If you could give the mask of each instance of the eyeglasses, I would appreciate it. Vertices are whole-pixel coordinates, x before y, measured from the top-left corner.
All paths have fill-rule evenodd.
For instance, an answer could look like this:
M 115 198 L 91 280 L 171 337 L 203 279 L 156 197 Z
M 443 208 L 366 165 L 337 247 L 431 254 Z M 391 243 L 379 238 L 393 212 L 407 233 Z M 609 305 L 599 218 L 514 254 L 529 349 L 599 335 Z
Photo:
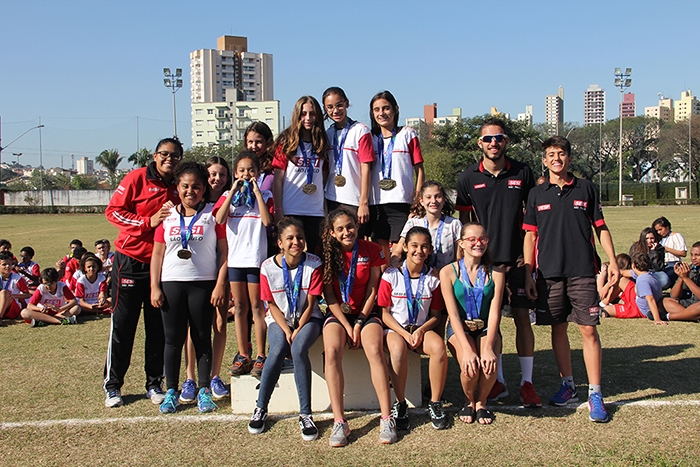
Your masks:
M 508 137 L 504 134 L 496 134 L 494 135 L 484 135 L 479 138 L 479 140 L 484 142 L 489 143 L 494 139 L 495 139 L 497 143 L 501 143 L 501 142 Z
M 158 151 L 154 154 L 157 154 L 160 158 L 160 159 L 164 161 L 169 158 L 173 161 L 179 161 L 182 157 L 183 156 L 179 153 L 164 151 Z
M 347 105 L 343 102 L 342 102 L 335 105 L 326 105 L 325 108 L 327 112 L 331 112 L 335 109 L 340 110 L 344 109 L 346 106 Z
M 471 246 L 472 246 L 476 245 L 478 241 L 479 242 L 483 245 L 487 245 L 491 239 L 487 236 L 480 236 L 482 237 L 470 236 L 472 237 L 467 237 L 462 239 L 462 240 L 469 242 Z

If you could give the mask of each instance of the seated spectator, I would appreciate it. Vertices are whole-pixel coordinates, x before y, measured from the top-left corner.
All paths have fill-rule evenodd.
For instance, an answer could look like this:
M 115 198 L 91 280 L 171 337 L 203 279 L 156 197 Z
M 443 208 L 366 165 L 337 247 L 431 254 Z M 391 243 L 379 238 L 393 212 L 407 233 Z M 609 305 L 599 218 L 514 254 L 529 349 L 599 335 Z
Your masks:
M 7 251 L 11 251 L 12 247 L 11 242 L 8 240 L 4 239 L 0 239 L 0 252 Z
M 681 262 L 675 265 L 675 272 L 679 277 L 671 290 L 671 296 L 664 299 L 663 303 L 669 316 L 669 320 L 680 321 L 696 321 L 700 319 L 700 242 L 697 242 L 692 245 L 690 253 L 691 261 L 691 265 Z
M 22 275 L 30 288 L 34 289 L 40 284 L 40 268 L 38 263 L 34 262 L 33 259 L 35 252 L 33 248 L 29 246 L 24 246 L 20 252 L 20 260 L 15 267 L 16 272 Z
M 30 297 L 29 289 L 26 282 L 22 276 L 13 271 L 14 263 L 14 257 L 10 251 L 0 251 L 0 292 L 3 296 L 3 299 L 0 303 L 0 319 L 15 319 L 19 317 L 21 310 L 25 305 L 25 299 Z
M 672 284 L 668 276 L 664 271 L 665 267 L 665 249 L 660 243 L 661 238 L 657 232 L 651 227 L 647 227 L 641 231 L 639 240 L 631 245 L 629 254 L 631 256 L 637 253 L 645 253 L 649 255 L 651 267 L 651 271 L 661 284 L 662 289 L 668 289 Z
M 681 257 L 685 257 L 687 253 L 687 247 L 684 237 L 679 233 L 672 231 L 670 222 L 664 217 L 660 217 L 653 222 L 652 226 L 661 238 L 659 243 L 665 248 L 665 262 L 664 271 L 669 278 L 669 284 L 675 283 L 677 276 L 674 270 L 675 264 L 681 261 Z
M 114 252 L 110 252 L 111 245 L 108 239 L 97 240 L 94 244 L 95 248 L 95 255 L 101 260 L 103 267 L 102 271 L 107 277 L 110 274 L 114 256 Z
M 101 260 L 92 253 L 88 253 L 82 256 L 80 264 L 80 271 L 83 273 L 76 279 L 75 296 L 81 308 L 81 313 L 95 314 L 110 313 L 111 301 L 108 296 L 108 292 L 106 278 L 102 271 L 103 267 Z
M 80 312 L 80 308 L 72 292 L 63 282 L 59 282 L 59 272 L 53 268 L 45 268 L 40 275 L 41 283 L 30 299 L 26 308 L 21 311 L 20 316 L 34 327 L 41 327 L 51 324 L 60 324 L 65 325 L 78 323 L 76 317 Z
M 56 263 L 56 268 L 58 271 L 60 276 L 64 276 L 66 265 L 73 256 L 73 252 L 76 247 L 82 247 L 83 245 L 82 241 L 78 239 L 73 239 L 69 245 L 71 252 Z
M 611 282 L 608 265 L 610 264 L 606 262 L 601 265 L 600 272 L 596 278 L 598 293 L 601 300 L 601 306 L 605 307 L 610 304 L 614 304 L 618 303 L 623 294 L 628 283 L 631 282 L 627 277 L 621 277 L 618 282 Z M 616 262 L 620 271 L 631 271 L 631 258 L 628 254 L 621 253 L 616 256 Z
M 76 280 L 83 274 L 80 271 L 80 262 L 82 258 L 88 251 L 82 247 L 76 247 L 72 253 L 72 258 L 65 264 L 65 272 L 62 280 L 74 293 Z M 77 277 L 73 276 L 77 274 Z

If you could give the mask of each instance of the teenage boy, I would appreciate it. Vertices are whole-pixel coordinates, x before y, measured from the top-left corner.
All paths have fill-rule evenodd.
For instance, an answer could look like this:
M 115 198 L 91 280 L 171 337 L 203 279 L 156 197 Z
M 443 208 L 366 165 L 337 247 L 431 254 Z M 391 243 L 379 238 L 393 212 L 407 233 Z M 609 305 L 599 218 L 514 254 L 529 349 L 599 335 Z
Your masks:
M 538 324 L 551 324 L 552 346 L 562 381 L 561 389 L 548 401 L 553 405 L 566 406 L 568 402 L 578 401 L 577 391 L 574 383 L 566 321 L 577 323 L 583 342 L 583 353 L 589 384 L 589 403 L 590 419 L 595 422 L 607 422 L 609 418 L 603 402 L 601 390 L 602 350 L 596 327 L 599 323 L 600 307 L 595 278 L 599 260 L 594 249 L 593 228 L 609 260 L 609 282 L 617 282 L 619 275 L 611 234 L 606 226 L 596 190 L 591 182 L 576 177 L 568 171 L 571 161 L 569 140 L 560 136 L 552 136 L 543 143 L 544 152 L 543 163 L 549 171 L 548 180 L 532 189 L 528 197 L 523 226 L 525 230 L 524 250 L 526 291 L 529 298 L 536 301 Z M 537 283 L 533 278 L 532 271 L 536 271 Z
M 523 242 L 522 223 L 523 209 L 529 193 L 534 186 L 534 175 L 528 166 L 505 156 L 508 140 L 505 130 L 505 124 L 499 119 L 490 117 L 481 124 L 478 145 L 483 153 L 482 159 L 462 172 L 458 178 L 456 207 L 463 223 L 472 220 L 482 223 L 491 239 L 489 249 L 496 267 L 500 267 L 506 272 L 507 288 L 503 303 L 510 304 L 516 328 L 516 344 L 522 375 L 520 393 L 524 407 L 541 407 L 541 402 L 535 391 L 532 381 L 534 354 L 534 336 L 529 317 L 530 301 L 525 294 L 525 270 L 523 262 Z M 502 356 L 499 350 L 498 379 L 489 395 L 489 399 L 496 400 L 509 395 L 502 373 Z
M 668 313 L 668 319 L 675 321 L 695 321 L 700 319 L 700 242 L 697 242 L 692 245 L 690 252 L 691 265 L 681 262 L 674 265 L 674 271 L 678 275 L 678 279 L 672 288 L 670 293 L 671 297 L 664 298 L 663 303 L 664 307 Z
M 26 281 L 21 275 L 13 271 L 15 263 L 15 259 L 13 255 L 10 251 L 0 251 L 0 294 L 4 295 L 4 300 L 0 305 L 0 319 L 15 319 L 19 317 L 22 309 L 25 305 L 25 299 L 31 297 Z

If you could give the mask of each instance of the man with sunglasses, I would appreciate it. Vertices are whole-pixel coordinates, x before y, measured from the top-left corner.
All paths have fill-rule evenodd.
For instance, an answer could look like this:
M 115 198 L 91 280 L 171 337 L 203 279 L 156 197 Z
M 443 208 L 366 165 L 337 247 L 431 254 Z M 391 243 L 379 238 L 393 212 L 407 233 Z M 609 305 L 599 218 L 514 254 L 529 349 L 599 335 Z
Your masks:
M 112 272 L 112 299 L 113 309 L 108 350 L 104 373 L 105 406 L 111 408 L 123 405 L 121 390 L 131 359 L 136 330 L 142 307 L 144 316 L 145 348 L 146 396 L 155 404 L 161 404 L 165 397 L 161 387 L 162 383 L 165 341 L 161 313 L 150 304 L 150 261 L 153 248 L 155 228 L 170 214 L 170 210 L 179 199 L 174 180 L 175 169 L 184 154 L 182 144 L 176 138 L 165 138 L 158 143 L 151 163 L 146 167 L 133 170 L 126 175 L 115 191 L 106 210 L 106 219 L 120 230 L 116 241 Z
M 604 220 L 596 188 L 590 181 L 578 178 L 569 172 L 571 145 L 565 137 L 552 136 L 543 143 L 544 152 L 543 163 L 549 171 L 549 178 L 531 191 L 527 202 L 523 226 L 526 231 L 524 243 L 524 256 L 527 270 L 526 279 L 526 291 L 531 300 L 537 300 L 537 323 L 551 325 L 552 345 L 562 382 L 560 389 L 549 401 L 550 405 L 563 406 L 579 400 L 573 378 L 570 347 L 567 330 L 569 320 L 577 324 L 583 340 L 583 355 L 589 382 L 589 419 L 595 422 L 607 422 L 609 418 L 603 402 L 601 387 L 602 355 L 601 344 L 596 327 L 599 323 L 600 310 L 596 279 L 599 263 L 593 238 L 593 228 L 609 260 L 609 282 L 616 283 L 619 277 L 612 238 Z M 536 272 L 537 282 L 533 279 L 531 272 Z
M 477 144 L 483 153 L 481 160 L 464 170 L 458 178 L 456 207 L 463 223 L 472 220 L 480 222 L 485 228 L 491 240 L 489 247 L 495 266 L 503 269 L 506 274 L 506 294 L 502 303 L 510 305 L 516 328 L 516 344 L 522 375 L 520 386 L 520 395 L 524 407 L 537 408 L 542 405 L 532 383 L 534 356 L 534 337 L 528 312 L 532 305 L 525 293 L 525 270 L 523 260 L 523 240 L 522 223 L 523 209 L 529 193 L 535 184 L 532 170 L 525 164 L 508 158 L 505 154 L 509 139 L 505 133 L 505 123 L 498 118 L 488 117 L 481 125 Z M 498 379 L 489 395 L 490 400 L 505 399 L 509 394 L 502 372 L 502 356 L 499 351 Z

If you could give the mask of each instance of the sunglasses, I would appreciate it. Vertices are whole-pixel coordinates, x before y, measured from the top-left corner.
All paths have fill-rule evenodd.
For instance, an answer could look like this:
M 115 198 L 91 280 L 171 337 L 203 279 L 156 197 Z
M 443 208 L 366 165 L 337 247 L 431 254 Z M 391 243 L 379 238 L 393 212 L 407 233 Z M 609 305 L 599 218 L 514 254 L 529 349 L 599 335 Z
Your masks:
M 501 143 L 503 141 L 507 138 L 507 136 L 503 134 L 496 134 L 494 135 L 484 135 L 479 138 L 479 140 L 488 143 L 493 142 L 491 141 L 495 139 L 497 143 Z
M 468 237 L 461 239 L 468 242 L 472 246 L 473 246 L 477 244 L 477 242 L 479 242 L 483 245 L 487 245 L 491 239 L 487 236 L 480 236 L 482 237 L 470 236 L 472 237 Z

